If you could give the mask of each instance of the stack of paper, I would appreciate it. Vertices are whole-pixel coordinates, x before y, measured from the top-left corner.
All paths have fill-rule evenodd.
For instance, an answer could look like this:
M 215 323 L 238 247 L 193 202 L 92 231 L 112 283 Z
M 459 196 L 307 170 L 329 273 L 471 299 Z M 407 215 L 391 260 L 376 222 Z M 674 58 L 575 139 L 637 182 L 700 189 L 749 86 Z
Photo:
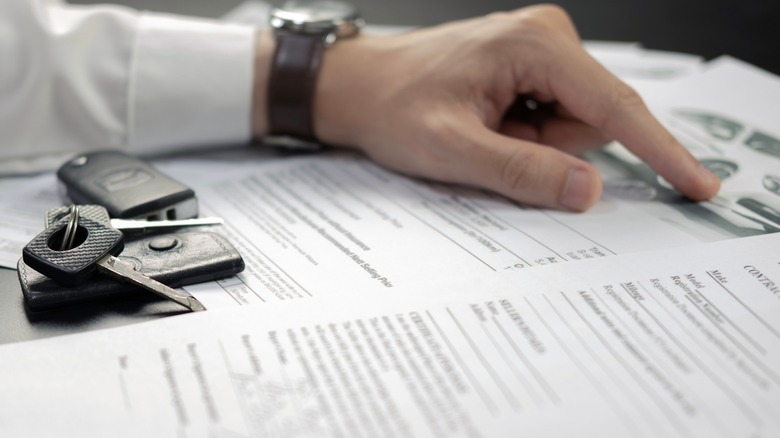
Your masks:
M 693 56 L 642 50 L 638 45 L 590 42 L 585 47 L 615 73 L 637 88 L 660 118 L 698 158 L 723 178 L 723 191 L 714 201 L 697 204 L 686 201 L 618 144 L 592 157 L 605 177 L 605 195 L 590 213 L 570 214 L 522 206 L 486 192 L 414 180 L 389 172 L 357 155 L 340 152 L 315 156 L 268 159 L 248 151 L 240 156 L 173 158 L 157 165 L 196 190 L 205 214 L 223 216 L 228 223 L 221 229 L 246 257 L 247 271 L 229 279 L 186 288 L 210 310 L 114 329 L 0 347 L 0 423 L 6 436 L 68 435 L 91 436 L 472 436 L 779 436 L 780 428 L 780 250 L 780 138 L 773 119 L 780 92 L 780 79 L 728 57 L 706 63 Z M 14 245 L 41 226 L 43 212 L 53 204 L 53 177 L 29 179 L 24 202 L 9 193 L 18 183 L 0 186 L 0 203 L 23 203 L 36 224 L 20 215 L 0 228 L 1 246 L 10 248 L 3 264 L 14 265 L 19 253 Z

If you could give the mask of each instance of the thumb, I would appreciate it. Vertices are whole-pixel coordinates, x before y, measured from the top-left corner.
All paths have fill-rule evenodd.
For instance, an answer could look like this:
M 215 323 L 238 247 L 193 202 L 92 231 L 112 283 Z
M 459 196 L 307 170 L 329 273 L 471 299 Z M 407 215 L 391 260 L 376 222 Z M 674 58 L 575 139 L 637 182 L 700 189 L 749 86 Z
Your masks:
M 573 211 L 584 211 L 591 207 L 601 195 L 602 185 L 598 172 L 591 164 L 553 148 L 535 143 L 501 135 L 479 123 L 461 125 L 462 134 L 461 139 L 468 144 L 460 150 L 464 152 L 462 174 L 465 183 L 488 188 L 517 201 L 538 206 Z

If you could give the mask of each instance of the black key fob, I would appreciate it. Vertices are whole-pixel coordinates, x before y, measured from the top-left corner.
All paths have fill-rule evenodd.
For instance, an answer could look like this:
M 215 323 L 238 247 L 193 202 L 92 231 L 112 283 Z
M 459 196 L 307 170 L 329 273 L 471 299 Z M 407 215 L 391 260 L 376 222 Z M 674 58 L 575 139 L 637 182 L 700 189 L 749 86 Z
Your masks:
M 91 275 L 99 261 L 108 255 L 115 255 L 123 251 L 123 233 L 113 228 L 108 224 L 99 222 L 88 217 L 79 217 L 76 234 L 76 245 L 73 249 L 62 250 L 55 248 L 55 244 L 61 242 L 69 218 L 65 217 L 51 225 L 29 242 L 23 249 L 23 261 L 29 266 L 50 278 L 64 285 L 73 286 L 84 283 Z
M 57 175 L 67 203 L 82 204 L 95 204 L 105 206 L 111 217 L 128 219 L 169 220 L 194 218 L 198 216 L 198 205 L 194 192 L 189 188 L 167 176 L 143 161 L 119 151 L 109 150 L 83 154 L 70 160 L 59 168 Z
M 221 235 L 208 232 L 183 232 L 179 233 L 147 235 L 137 238 L 128 237 L 125 241 L 125 246 L 119 257 L 136 265 L 136 269 L 145 275 L 172 287 L 177 287 L 214 280 L 236 274 L 244 269 L 244 261 L 236 249 Z M 29 310 L 39 311 L 92 301 L 139 295 L 148 296 L 147 292 L 127 283 L 117 281 L 109 277 L 93 276 L 91 280 L 74 287 L 63 286 L 29 267 L 20 259 L 17 266 L 19 278 L 25 302 Z

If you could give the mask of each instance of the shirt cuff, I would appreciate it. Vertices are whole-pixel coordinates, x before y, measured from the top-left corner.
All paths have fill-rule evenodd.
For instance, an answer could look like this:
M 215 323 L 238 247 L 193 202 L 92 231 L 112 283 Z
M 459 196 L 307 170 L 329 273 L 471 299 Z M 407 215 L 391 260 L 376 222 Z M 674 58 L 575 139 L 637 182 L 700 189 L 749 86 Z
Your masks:
M 138 152 L 149 152 L 172 148 L 245 142 L 251 138 L 251 121 L 255 42 L 255 28 L 248 26 L 158 14 L 144 13 L 140 19 L 131 68 L 128 95 L 128 141 L 130 148 Z

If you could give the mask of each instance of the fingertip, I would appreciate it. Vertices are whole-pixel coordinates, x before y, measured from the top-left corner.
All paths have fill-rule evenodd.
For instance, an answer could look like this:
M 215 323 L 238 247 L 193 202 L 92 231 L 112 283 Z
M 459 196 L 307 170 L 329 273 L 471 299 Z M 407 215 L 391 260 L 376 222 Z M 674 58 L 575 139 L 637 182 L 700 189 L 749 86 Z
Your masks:
M 561 207 L 570 211 L 581 212 L 588 210 L 599 199 L 602 189 L 602 183 L 598 174 L 594 169 L 585 167 L 576 167 L 569 170 L 565 184 L 558 200 Z
M 700 162 L 697 166 L 696 173 L 698 180 L 694 188 L 687 193 L 683 193 L 694 201 L 705 201 L 715 196 L 719 191 L 721 184 L 720 179 L 702 164 Z

